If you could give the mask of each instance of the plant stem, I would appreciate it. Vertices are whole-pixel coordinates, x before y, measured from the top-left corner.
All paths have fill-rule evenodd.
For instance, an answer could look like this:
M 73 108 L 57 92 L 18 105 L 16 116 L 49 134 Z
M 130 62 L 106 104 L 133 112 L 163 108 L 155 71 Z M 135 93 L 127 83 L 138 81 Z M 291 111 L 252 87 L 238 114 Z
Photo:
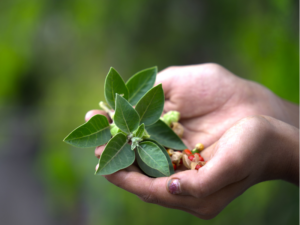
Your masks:
M 102 101 L 101 100 L 99 104 L 100 108 L 101 108 L 109 115 L 112 120 L 113 120 L 114 114 L 114 112 L 110 109 L 108 108 L 106 104 Z

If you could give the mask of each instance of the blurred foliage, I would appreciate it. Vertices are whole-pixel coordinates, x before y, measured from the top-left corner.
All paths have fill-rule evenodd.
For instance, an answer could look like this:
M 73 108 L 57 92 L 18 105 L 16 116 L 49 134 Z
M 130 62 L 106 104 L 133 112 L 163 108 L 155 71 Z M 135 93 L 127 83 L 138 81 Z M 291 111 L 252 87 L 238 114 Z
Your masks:
M 186 213 L 144 203 L 136 197 L 110 184 L 103 178 L 92 175 L 97 162 L 92 149 L 75 149 L 61 142 L 70 130 L 84 122 L 83 117 L 88 110 L 98 107 L 98 102 L 104 99 L 102 86 L 110 65 L 117 69 L 125 79 L 141 69 L 157 65 L 160 70 L 172 65 L 182 65 L 215 62 L 222 65 L 239 76 L 256 81 L 266 86 L 279 96 L 292 102 L 299 103 L 298 2 L 289 0 L 245 1 L 190 0 L 184 1 L 172 0 L 116 0 L 112 1 L 104 0 L 5 0 L 0 2 L 0 107 L 3 112 L 30 109 L 35 124 L 41 128 L 42 143 L 35 159 L 34 170 L 45 188 L 49 214 L 59 222 L 65 219 L 91 225 L 98 224 L 195 224 L 200 222 L 207 224 L 297 224 L 299 216 L 299 197 L 298 188 L 288 183 L 281 181 L 264 182 L 253 187 L 235 200 L 217 217 L 209 221 L 202 221 Z

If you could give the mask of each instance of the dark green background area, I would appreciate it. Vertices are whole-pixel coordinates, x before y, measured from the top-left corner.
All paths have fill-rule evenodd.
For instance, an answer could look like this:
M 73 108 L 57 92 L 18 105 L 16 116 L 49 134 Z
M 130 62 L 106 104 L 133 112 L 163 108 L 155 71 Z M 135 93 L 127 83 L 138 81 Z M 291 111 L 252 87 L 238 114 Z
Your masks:
M 103 178 L 94 175 L 94 168 L 98 160 L 94 156 L 94 149 L 76 149 L 61 141 L 71 130 L 84 122 L 84 114 L 91 109 L 97 109 L 99 100 L 104 100 L 103 85 L 108 70 L 112 65 L 122 75 L 125 81 L 139 70 L 157 65 L 160 70 L 172 65 L 185 65 L 212 62 L 220 64 L 240 77 L 256 81 L 266 86 L 279 96 L 295 103 L 299 103 L 298 1 L 285 0 L 249 1 L 185 0 L 125 0 L 1 0 L 0 5 L 0 188 L 0 220 L 6 224 L 81 224 L 93 225 L 136 224 L 174 224 L 257 224 L 299 224 L 299 189 L 293 185 L 282 181 L 270 181 L 255 185 L 235 200 L 215 218 L 206 222 L 184 212 L 144 203 L 135 196 L 112 185 Z

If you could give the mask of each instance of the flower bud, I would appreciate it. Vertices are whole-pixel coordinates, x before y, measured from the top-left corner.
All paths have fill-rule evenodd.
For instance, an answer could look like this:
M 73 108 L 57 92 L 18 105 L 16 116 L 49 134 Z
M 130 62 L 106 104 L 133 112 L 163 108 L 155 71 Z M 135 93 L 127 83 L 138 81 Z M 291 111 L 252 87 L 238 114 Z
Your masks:
M 112 136 L 115 136 L 118 132 L 119 128 L 113 123 L 111 124 L 110 125 L 110 131 Z
M 169 126 L 171 126 L 172 123 L 177 122 L 178 122 L 180 117 L 180 113 L 176 111 L 169 111 L 169 112 L 163 115 L 162 120 Z

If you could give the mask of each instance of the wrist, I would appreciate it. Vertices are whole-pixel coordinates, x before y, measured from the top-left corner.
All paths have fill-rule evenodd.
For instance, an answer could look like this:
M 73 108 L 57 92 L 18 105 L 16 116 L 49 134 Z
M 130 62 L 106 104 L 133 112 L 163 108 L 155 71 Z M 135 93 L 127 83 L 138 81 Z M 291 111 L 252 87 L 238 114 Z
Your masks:
M 299 128 L 299 106 L 295 104 L 289 102 L 279 97 L 270 90 L 262 85 L 255 82 L 246 80 L 247 85 L 243 85 L 249 88 L 244 88 L 245 95 L 248 103 L 250 103 L 254 108 L 255 114 L 266 115 L 277 119 L 296 127 Z M 255 105 L 252 103 L 255 102 Z
M 266 173 L 270 175 L 266 179 L 281 179 L 295 184 L 299 186 L 299 129 L 295 128 L 295 127 L 276 119 L 266 116 L 265 117 L 270 123 L 272 142 L 268 148 L 270 151 L 270 164 L 269 169 Z
M 287 123 L 292 125 L 296 127 L 297 128 L 299 128 L 299 106 L 293 103 L 287 101 L 283 99 L 280 99 L 282 103 L 282 105 L 283 113 Z
M 285 139 L 287 144 L 283 144 L 282 149 L 283 150 L 285 150 L 285 165 L 286 169 L 282 175 L 281 174 L 281 179 L 282 179 L 295 184 L 295 185 L 299 186 L 299 129 L 290 126 L 290 129 L 285 132 L 281 132 Z

